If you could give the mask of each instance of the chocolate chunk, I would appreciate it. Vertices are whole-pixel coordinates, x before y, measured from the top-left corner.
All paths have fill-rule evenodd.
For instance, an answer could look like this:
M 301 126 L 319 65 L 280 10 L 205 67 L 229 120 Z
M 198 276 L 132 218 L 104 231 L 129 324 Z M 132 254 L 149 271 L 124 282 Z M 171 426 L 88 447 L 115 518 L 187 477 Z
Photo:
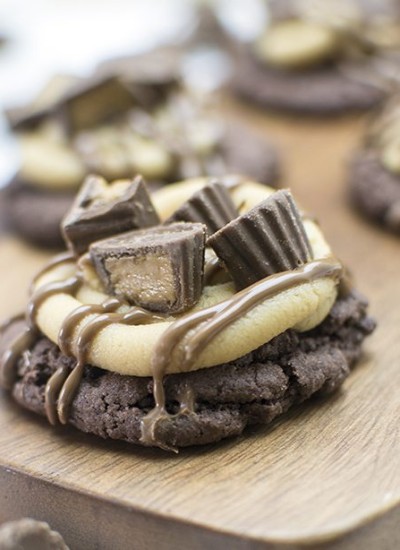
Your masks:
M 207 244 L 213 248 L 234 280 L 235 286 L 239 289 L 246 287 L 265 277 L 282 271 L 291 270 L 309 261 L 312 257 L 312 251 L 299 213 L 291 194 L 287 189 L 276 192 L 248 212 L 232 221 L 209 238 Z
M 125 85 L 116 77 L 109 77 L 101 79 L 89 79 L 75 87 L 64 100 L 60 106 L 60 113 L 68 131 L 72 133 L 88 128 L 107 121 L 116 116 L 127 111 L 134 103 L 134 99 L 132 95 Z
M 132 303 L 153 311 L 172 313 L 183 311 L 193 306 L 200 297 L 202 289 L 205 236 L 205 226 L 198 223 L 178 223 L 130 232 L 92 244 L 90 248 L 90 256 L 101 281 L 109 293 L 123 298 Z
M 208 235 L 211 235 L 223 227 L 229 222 L 238 216 L 239 213 L 233 202 L 226 186 L 220 183 L 216 182 L 202 188 L 198 191 L 175 212 L 166 222 L 166 224 L 179 221 L 203 223 L 207 228 Z
M 63 220 L 62 227 L 64 238 L 69 248 L 79 255 L 85 252 L 91 243 L 130 230 L 159 224 L 159 218 L 153 206 L 143 178 L 139 175 L 133 180 L 122 180 L 109 184 L 100 176 L 88 176 L 85 181 L 70 210 Z

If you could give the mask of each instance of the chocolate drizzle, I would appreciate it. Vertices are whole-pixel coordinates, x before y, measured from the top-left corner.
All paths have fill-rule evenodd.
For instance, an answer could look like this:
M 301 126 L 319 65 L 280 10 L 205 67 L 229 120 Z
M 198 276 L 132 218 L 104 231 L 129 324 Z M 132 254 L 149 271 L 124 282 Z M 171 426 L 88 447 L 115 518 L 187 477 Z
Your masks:
M 180 395 L 180 414 L 195 414 L 195 395 L 192 387 L 186 384 Z
M 71 348 L 73 332 L 80 323 L 87 315 L 114 311 L 123 304 L 121 302 L 118 298 L 112 298 L 98 305 L 85 304 L 75 309 L 66 317 L 58 334 L 58 344 L 62 353 L 67 356 L 73 355 Z
M 231 298 L 208 308 L 187 315 L 177 320 L 167 329 L 159 340 L 154 350 L 152 358 L 152 371 L 154 383 L 154 390 L 155 408 L 142 420 L 142 442 L 152 445 L 157 445 L 156 430 L 158 423 L 171 417 L 166 409 L 166 400 L 163 379 L 175 350 L 181 344 L 182 354 L 180 361 L 182 372 L 190 371 L 198 356 L 213 339 L 222 331 L 259 304 L 281 292 L 302 284 L 324 277 L 333 277 L 340 279 L 342 272 L 342 265 L 332 257 L 319 260 L 312 261 L 299 268 L 267 277 L 247 288 L 237 293 Z M 182 340 L 188 335 L 186 341 Z
M 56 425 L 58 421 L 57 410 L 57 404 L 58 396 L 68 376 L 69 372 L 67 366 L 63 365 L 57 369 L 47 382 L 45 389 L 45 409 L 46 415 L 50 424 Z
M 9 347 L 2 356 L 0 366 L 0 386 L 8 390 L 12 388 L 17 376 L 17 364 L 22 354 L 32 346 L 37 338 L 37 334 L 36 330 L 29 327 L 26 327 L 22 333 L 21 333 L 14 339 Z
M 343 270 L 342 265 L 332 257 L 311 261 L 296 269 L 269 276 L 242 290 L 229 299 L 202 310 L 190 313 L 174 321 L 157 342 L 152 357 L 153 390 L 155 406 L 142 420 L 142 443 L 161 446 L 157 438 L 157 424 L 188 414 L 195 414 L 195 398 L 192 388 L 186 386 L 181 391 L 179 412 L 173 415 L 167 411 L 163 379 L 172 360 L 179 354 L 180 368 L 182 372 L 190 371 L 199 355 L 221 332 L 258 305 L 281 292 L 302 284 L 324 277 L 341 278 Z M 59 332 L 58 340 L 61 351 L 66 355 L 76 357 L 76 364 L 71 371 L 68 366 L 61 366 L 48 380 L 45 390 L 45 410 L 50 424 L 67 423 L 71 404 L 82 379 L 90 348 L 94 338 L 106 327 L 115 323 L 130 325 L 157 322 L 166 318 L 135 306 L 122 312 L 116 311 L 125 304 L 116 298 L 109 298 L 101 304 L 81 305 L 70 313 L 65 319 Z M 48 283 L 34 292 L 27 309 L 26 326 L 3 355 L 0 366 L 0 381 L 5 388 L 11 389 L 17 375 L 17 364 L 22 354 L 31 348 L 38 336 L 36 321 L 38 310 L 47 298 L 59 293 L 74 294 L 82 282 L 79 274 L 65 280 Z M 41 271 L 36 280 L 53 267 L 72 260 L 69 254 L 52 262 Z M 3 331 L 9 326 L 9 322 L 3 325 Z M 93 317 L 84 322 L 89 315 Z
M 45 275 L 49 272 L 56 267 L 70 263 L 72 263 L 75 261 L 75 257 L 72 252 L 68 251 L 60 254 L 56 256 L 45 265 L 34 277 L 31 284 L 30 291 L 32 292 L 36 283 L 41 277 Z
M 85 364 L 87 363 L 90 346 L 93 340 L 106 326 L 117 323 L 127 325 L 144 324 L 162 320 L 163 318 L 138 307 L 130 308 L 126 313 L 117 313 L 115 310 L 122 306 L 123 302 L 116 298 L 111 298 L 99 305 L 86 305 L 78 307 L 65 319 L 61 328 L 58 339 L 60 350 L 67 355 L 74 355 L 77 359 L 76 365 L 68 376 L 63 372 L 56 376 L 54 380 L 50 379 L 47 385 L 51 387 L 46 389 L 46 395 L 50 396 L 46 401 L 46 413 L 50 422 L 54 424 L 58 419 L 62 424 L 66 424 L 68 420 L 69 410 L 83 376 Z M 80 327 L 76 336 L 72 353 L 72 331 L 87 315 L 99 314 Z M 62 377 L 62 384 L 58 383 Z M 58 391 L 59 395 L 57 400 Z
M 73 294 L 78 288 L 81 283 L 80 276 L 74 276 L 62 281 L 51 282 L 45 285 L 33 294 L 29 302 L 25 316 L 26 325 L 18 336 L 13 340 L 8 348 L 4 353 L 0 362 L 0 385 L 6 389 L 11 389 L 17 375 L 17 365 L 20 358 L 23 353 L 31 348 L 37 338 L 38 334 L 36 326 L 36 319 L 38 310 L 45 300 L 55 294 L 64 293 Z M 51 269 L 51 268 L 64 263 L 69 263 L 71 259 L 69 255 L 62 257 L 58 257 L 52 261 L 37 275 L 36 280 Z M 2 333 L 9 326 L 12 321 L 8 321 L 2 325 L 1 329 Z M 22 314 L 16 318 L 23 320 Z
M 214 256 L 205 262 L 204 267 L 204 286 L 210 285 L 217 273 L 224 270 L 222 266 L 218 257 Z
M 31 298 L 28 304 L 26 315 L 26 320 L 29 327 L 34 328 L 36 325 L 36 321 L 37 313 L 41 305 L 49 298 L 54 295 L 62 293 L 73 294 L 77 291 L 82 282 L 80 276 L 76 275 L 62 281 L 58 281 L 49 283 L 38 289 Z

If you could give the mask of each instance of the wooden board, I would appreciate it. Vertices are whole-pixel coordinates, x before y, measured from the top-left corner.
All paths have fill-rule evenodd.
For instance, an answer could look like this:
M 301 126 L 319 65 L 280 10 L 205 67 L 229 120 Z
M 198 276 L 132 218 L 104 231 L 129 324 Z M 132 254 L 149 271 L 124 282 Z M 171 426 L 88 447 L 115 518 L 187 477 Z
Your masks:
M 307 211 L 316 213 L 337 255 L 352 268 L 360 289 L 371 298 L 371 310 L 379 321 L 379 327 L 365 346 L 365 357 L 336 396 L 297 408 L 270 427 L 253 431 L 244 437 L 214 446 L 183 451 L 177 456 L 117 443 L 104 442 L 71 429 L 51 429 L 45 421 L 19 410 L 5 394 L 0 394 L 0 522 L 26 514 L 50 521 L 53 527 L 60 530 L 73 549 L 219 549 L 304 548 L 391 550 L 400 547 L 400 453 L 398 388 L 400 384 L 400 240 L 362 221 L 346 206 L 344 160 L 358 141 L 363 127 L 363 119 L 355 118 L 323 122 L 266 117 L 251 109 L 228 105 L 227 110 L 252 123 L 260 133 L 272 135 L 282 147 L 282 156 L 285 163 L 285 185 L 291 186 Z M 23 247 L 15 240 L 3 236 L 0 242 L 0 305 L 2 316 L 17 311 L 24 303 L 24 290 L 31 274 L 43 259 L 43 255 Z

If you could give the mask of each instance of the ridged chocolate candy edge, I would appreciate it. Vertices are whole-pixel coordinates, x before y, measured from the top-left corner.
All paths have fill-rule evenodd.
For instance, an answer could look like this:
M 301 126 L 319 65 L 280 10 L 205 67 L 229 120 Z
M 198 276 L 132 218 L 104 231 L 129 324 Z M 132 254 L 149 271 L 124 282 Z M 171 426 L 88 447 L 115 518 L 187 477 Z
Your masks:
M 209 238 L 207 244 L 212 247 L 231 275 L 238 289 L 244 288 L 265 277 L 282 271 L 291 270 L 303 264 L 312 259 L 311 247 L 306 234 L 300 214 L 292 197 L 288 190 L 279 190 L 245 214 L 232 221 Z
M 232 220 L 239 216 L 239 214 L 226 186 L 220 183 L 216 182 L 202 188 L 189 198 L 165 223 L 167 224 L 179 221 L 203 223 L 207 228 L 208 235 L 211 235 L 223 227 Z

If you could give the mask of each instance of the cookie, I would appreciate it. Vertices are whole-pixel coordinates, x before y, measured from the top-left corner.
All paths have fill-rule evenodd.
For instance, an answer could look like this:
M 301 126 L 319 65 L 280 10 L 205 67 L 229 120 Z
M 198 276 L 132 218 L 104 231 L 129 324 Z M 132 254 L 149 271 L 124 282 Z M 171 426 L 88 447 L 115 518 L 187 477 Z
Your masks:
M 357 153 L 352 160 L 349 167 L 349 195 L 352 203 L 356 209 L 367 217 L 393 232 L 400 234 L 400 175 L 395 174 L 384 167 L 382 163 L 378 152 L 370 149 L 366 149 Z
M 4 224 L 32 244 L 51 249 L 56 249 L 63 245 L 60 230 L 60 222 L 70 206 L 74 196 L 69 192 L 59 192 L 55 193 L 48 190 L 38 189 L 15 178 L 4 190 L 1 198 L 4 209 Z
M 233 89 L 243 97 L 266 107 L 299 113 L 321 115 L 368 109 L 380 103 L 388 93 L 389 78 L 386 73 L 388 64 L 397 65 L 390 57 L 396 52 L 400 52 L 400 10 L 392 3 L 375 3 L 362 0 L 350 3 L 343 2 L 321 1 L 314 2 L 291 0 L 271 3 L 272 22 L 265 32 L 253 45 L 238 48 L 236 71 L 232 81 Z
M 260 65 L 248 49 L 238 55 L 238 66 L 233 82 L 233 86 L 237 93 L 244 98 L 265 107 L 303 114 L 318 115 L 335 114 L 353 110 L 363 110 L 371 108 L 384 99 L 385 93 L 375 86 L 352 79 L 348 75 L 333 67 L 323 67 L 318 69 L 299 72 L 280 71 L 274 68 Z
M 360 354 L 362 341 L 373 329 L 374 323 L 366 313 L 366 301 L 354 292 L 345 298 L 337 300 L 329 315 L 316 330 L 300 334 L 289 330 L 250 353 L 229 363 L 185 374 L 168 375 L 166 379 L 167 409 L 174 414 L 184 402 L 186 389 L 191 387 L 193 413 L 165 420 L 157 428 L 156 438 L 164 447 L 181 447 L 215 442 L 229 436 L 239 435 L 250 425 L 267 424 L 293 406 L 313 396 L 330 394 L 340 387 Z M 138 444 L 141 437 L 141 421 L 154 405 L 152 380 L 148 377 L 125 376 L 88 366 L 72 406 L 69 422 L 81 430 L 106 438 L 119 439 Z M 27 360 L 20 361 L 18 379 L 13 388 L 13 396 L 23 407 L 45 416 L 44 391 L 49 377 L 61 366 L 73 367 L 73 359 L 62 356 L 58 348 L 47 339 L 42 338 L 36 343 Z
M 344 267 L 333 255 L 318 226 L 310 218 L 304 218 L 289 190 L 277 191 L 242 177 L 228 176 L 217 178 L 196 178 L 164 187 L 150 197 L 141 178 L 127 183 L 86 182 L 64 223 L 69 251 L 52 259 L 33 280 L 26 314 L 3 323 L 1 333 L 0 382 L 22 406 L 47 417 L 51 425 L 71 423 L 82 430 L 105 437 L 170 450 L 217 441 L 243 432 L 247 425 L 268 423 L 293 405 L 313 396 L 332 392 L 339 387 L 360 355 L 362 342 L 376 325 L 367 313 L 367 302 L 344 282 Z M 133 202 L 138 214 L 131 229 L 121 233 L 121 220 L 113 219 L 113 213 L 129 211 Z
M 62 220 L 72 203 L 75 194 L 73 190 L 59 190 L 55 192 L 48 188 L 42 188 L 24 182 L 17 177 L 9 183 L 3 194 L 3 201 L 9 226 L 22 237 L 35 245 L 47 248 L 62 248 L 63 242 L 60 226 Z M 231 173 L 245 174 L 254 180 L 269 184 L 274 184 L 279 180 L 280 172 L 279 156 L 272 144 L 257 135 L 242 124 L 235 122 L 226 123 L 226 131 L 221 145 L 221 155 L 223 162 L 210 167 L 210 175 L 219 175 L 227 171 Z M 163 185 L 161 181 L 148 181 L 149 189 L 156 189 Z
M 364 142 L 359 150 L 353 156 L 349 165 L 349 195 L 353 204 L 358 210 L 369 218 L 376 221 L 384 227 L 396 233 L 400 233 L 400 95 L 395 92 L 380 110 L 371 117 L 364 136 Z
M 152 188 L 190 177 L 223 174 L 227 172 L 244 174 L 259 181 L 274 185 L 279 175 L 279 158 L 274 146 L 255 134 L 243 124 L 223 120 L 205 97 L 191 93 L 183 87 L 181 70 L 183 52 L 181 47 L 164 47 L 142 55 L 113 59 L 99 65 L 88 78 L 78 78 L 62 75 L 53 78 L 39 96 L 23 108 L 7 109 L 6 114 L 21 149 L 21 164 L 17 175 L 9 184 L 4 195 L 10 227 L 31 242 L 44 247 L 63 247 L 59 225 L 77 189 L 87 174 L 97 174 L 109 180 L 131 178 L 138 174 L 142 175 Z

